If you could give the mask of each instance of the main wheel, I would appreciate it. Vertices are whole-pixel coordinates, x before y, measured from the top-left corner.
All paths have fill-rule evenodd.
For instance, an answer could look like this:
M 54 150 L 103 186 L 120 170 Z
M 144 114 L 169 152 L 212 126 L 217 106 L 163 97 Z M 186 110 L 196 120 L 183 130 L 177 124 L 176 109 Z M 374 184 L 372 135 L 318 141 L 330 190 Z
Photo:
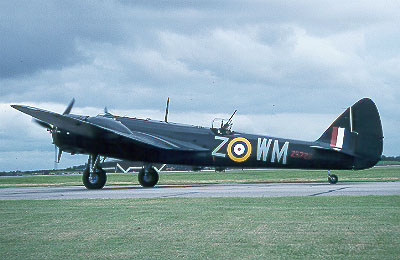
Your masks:
M 84 186 L 88 189 L 102 189 L 104 186 L 106 182 L 107 178 L 106 173 L 101 167 L 97 167 L 94 173 L 90 174 L 90 171 L 89 166 L 84 170 L 82 179 L 83 181 Z
M 154 187 L 157 183 L 159 179 L 159 177 L 158 173 L 155 169 L 151 167 L 152 168 L 143 168 L 139 171 L 138 178 L 139 183 L 144 187 Z
M 338 177 L 335 175 L 333 174 L 328 176 L 328 180 L 330 184 L 336 184 L 338 181 Z

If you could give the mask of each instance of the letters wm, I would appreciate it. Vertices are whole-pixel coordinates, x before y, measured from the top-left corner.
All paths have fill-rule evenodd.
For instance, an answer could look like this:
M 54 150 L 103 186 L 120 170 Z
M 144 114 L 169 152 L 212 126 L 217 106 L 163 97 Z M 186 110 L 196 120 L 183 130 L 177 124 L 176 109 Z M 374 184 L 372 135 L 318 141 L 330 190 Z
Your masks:
M 271 158 L 271 163 L 279 163 L 282 159 L 282 164 L 286 164 L 287 160 L 287 155 L 288 151 L 289 143 L 288 141 L 285 142 L 281 149 L 279 149 L 279 144 L 278 140 L 274 140 L 273 148 Z M 267 161 L 267 157 L 269 152 L 271 148 L 272 139 L 270 139 L 262 138 L 264 139 L 258 138 L 257 151 L 257 160 L 260 161 L 262 157 L 262 161 Z

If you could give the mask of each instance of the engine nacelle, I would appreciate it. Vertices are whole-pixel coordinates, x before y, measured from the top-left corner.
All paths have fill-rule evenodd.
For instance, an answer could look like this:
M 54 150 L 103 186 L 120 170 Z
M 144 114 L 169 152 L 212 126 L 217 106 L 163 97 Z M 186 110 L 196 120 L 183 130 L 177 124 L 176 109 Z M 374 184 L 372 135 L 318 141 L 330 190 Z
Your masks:
M 132 132 L 124 125 L 121 122 L 111 118 L 106 117 L 99 115 L 101 116 L 91 117 L 87 118 L 87 122 L 89 122 L 97 125 L 102 126 L 108 129 L 112 129 L 126 134 L 132 134 Z

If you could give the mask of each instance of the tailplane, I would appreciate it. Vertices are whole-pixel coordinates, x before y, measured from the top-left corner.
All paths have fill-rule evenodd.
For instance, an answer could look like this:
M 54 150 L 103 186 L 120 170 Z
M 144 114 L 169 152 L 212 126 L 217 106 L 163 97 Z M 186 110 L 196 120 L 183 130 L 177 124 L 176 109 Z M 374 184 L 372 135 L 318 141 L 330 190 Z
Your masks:
M 347 109 L 343 114 L 336 119 L 333 123 L 323 134 L 317 141 L 320 146 L 325 148 L 334 150 L 353 156 L 353 169 L 362 169 L 369 168 L 375 165 L 381 158 L 383 147 L 383 134 L 381 122 L 378 110 L 374 102 L 370 98 L 365 98 L 360 100 L 352 106 Z

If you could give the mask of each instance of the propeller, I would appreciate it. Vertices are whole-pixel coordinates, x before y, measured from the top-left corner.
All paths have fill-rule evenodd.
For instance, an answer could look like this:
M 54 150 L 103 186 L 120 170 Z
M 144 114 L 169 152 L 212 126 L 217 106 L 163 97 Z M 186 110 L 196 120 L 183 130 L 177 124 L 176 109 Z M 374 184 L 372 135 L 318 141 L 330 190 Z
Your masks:
M 107 107 L 105 107 L 104 110 L 104 115 L 112 115 L 109 111 Z
M 40 120 L 34 118 L 32 121 L 40 126 L 49 130 L 50 131 L 52 131 L 54 127 L 49 124 Z M 75 99 L 73 98 L 63 113 L 63 115 L 65 115 L 70 114 L 70 113 L 75 102 Z
M 55 168 L 54 166 L 55 170 L 58 162 L 59 163 L 61 158 L 62 152 L 62 150 L 58 148 L 56 144 L 55 143 L 56 134 L 57 130 L 57 127 L 55 126 L 50 125 L 50 124 L 43 121 L 37 119 L 33 119 L 32 121 L 42 127 L 45 128 L 52 134 L 54 146 L 55 146 Z M 63 113 L 63 115 L 67 115 L 70 114 L 70 113 L 75 102 L 75 101 L 74 97 L 70 102 L 67 107 Z
M 60 148 L 59 149 L 55 143 L 56 134 L 57 130 L 57 127 L 54 126 L 54 128 L 52 132 L 53 136 L 53 139 L 55 147 L 55 153 L 56 159 L 55 163 L 59 163 L 62 155 L 62 150 Z M 70 113 L 75 102 L 75 101 L 74 97 L 70 102 L 67 107 L 63 113 L 63 115 L 67 115 L 70 114 Z M 58 154 L 57 151 L 57 147 L 58 149 Z
M 73 98 L 67 107 L 63 114 L 64 115 L 70 114 L 70 113 L 75 102 L 75 99 Z

